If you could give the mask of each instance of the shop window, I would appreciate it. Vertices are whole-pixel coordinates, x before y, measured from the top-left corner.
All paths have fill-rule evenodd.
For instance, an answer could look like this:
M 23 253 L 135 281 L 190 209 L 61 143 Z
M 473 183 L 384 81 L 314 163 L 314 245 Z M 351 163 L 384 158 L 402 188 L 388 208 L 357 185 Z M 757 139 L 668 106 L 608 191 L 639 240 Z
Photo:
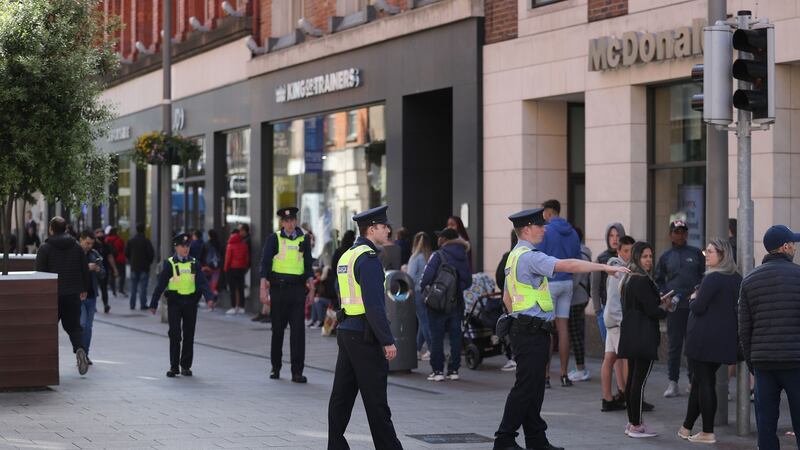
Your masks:
M 111 193 L 111 203 L 112 203 L 110 219 L 111 225 L 116 226 L 121 237 L 126 240 L 132 235 L 131 230 L 132 226 L 130 218 L 131 210 L 131 177 L 132 173 L 131 168 L 131 155 L 128 153 L 123 153 L 117 156 L 117 171 L 116 192 Z
M 368 4 L 367 0 L 337 0 L 336 5 L 336 16 L 347 16 L 355 13 L 364 9 Z
M 695 83 L 683 83 L 651 88 L 648 93 L 649 191 L 649 238 L 656 248 L 657 255 L 670 248 L 669 223 L 676 219 L 685 220 L 689 226 L 688 244 L 700 248 L 704 248 L 705 237 L 706 131 L 700 112 L 693 111 L 690 106 L 691 95 L 701 93 L 702 85 Z
M 575 226 L 585 230 L 585 104 L 571 103 L 568 106 L 567 126 L 568 166 L 568 219 Z
M 197 161 L 193 161 L 187 166 L 172 165 L 172 225 L 174 230 L 183 230 L 187 232 L 194 230 L 202 230 L 204 225 L 205 205 L 204 199 L 206 150 L 204 136 L 191 139 L 202 148 L 201 156 Z
M 246 128 L 226 133 L 226 202 L 225 207 L 226 223 L 230 225 L 241 223 L 251 223 L 249 204 L 250 195 L 248 177 L 250 160 L 249 156 L 250 150 L 250 129 Z
M 358 111 L 349 111 L 347 114 L 347 141 L 352 142 L 357 140 L 358 126 Z
M 556 3 L 563 1 L 564 0 L 531 0 L 531 8 L 534 8 L 551 4 Z
M 300 209 L 299 220 L 303 228 L 312 231 L 315 237 L 312 253 L 315 258 L 321 258 L 328 263 L 334 245 L 345 230 L 355 230 L 355 225 L 350 218 L 354 213 L 382 204 L 386 199 L 386 157 L 384 137 L 384 105 L 378 105 L 354 110 L 356 120 L 368 122 L 356 128 L 354 143 L 347 144 L 344 139 L 345 123 L 351 114 L 346 111 L 297 119 L 273 124 L 273 200 L 275 209 L 294 205 Z M 275 230 L 280 226 L 276 217 L 273 224 Z M 341 137 L 337 139 L 336 129 L 342 130 Z M 375 130 L 372 134 L 365 130 Z
M 303 0 L 272 0 L 271 31 L 271 35 L 275 37 L 285 36 L 291 34 L 297 28 L 299 19 L 303 17 L 303 12 L 304 4 Z

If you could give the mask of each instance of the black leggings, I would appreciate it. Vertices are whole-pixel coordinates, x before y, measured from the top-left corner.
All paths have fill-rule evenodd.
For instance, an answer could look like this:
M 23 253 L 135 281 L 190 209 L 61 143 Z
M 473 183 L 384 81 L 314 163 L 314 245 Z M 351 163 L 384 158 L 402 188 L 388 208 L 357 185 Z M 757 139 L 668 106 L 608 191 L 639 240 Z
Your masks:
M 691 389 L 688 402 L 686 417 L 683 426 L 690 431 L 698 417 L 702 415 L 703 432 L 708 433 L 714 433 L 714 420 L 717 403 L 717 399 L 715 386 L 716 382 L 716 373 L 720 366 L 720 363 L 705 362 L 699 361 L 689 360 L 692 371 Z
M 585 313 L 586 303 L 578 305 L 572 305 L 570 308 L 570 314 L 568 322 L 568 329 L 570 342 L 574 355 L 576 365 L 583 366 L 585 362 Z
M 231 307 L 244 307 L 245 305 L 244 291 L 245 285 L 245 279 L 246 269 L 229 269 L 228 274 L 228 285 L 231 296 Z M 236 304 L 237 296 L 239 301 L 238 305 Z
M 648 359 L 632 358 L 628 360 L 628 375 L 626 387 L 626 402 L 628 418 L 630 423 L 635 426 L 641 425 L 642 421 L 642 404 L 646 382 L 652 368 L 653 361 Z

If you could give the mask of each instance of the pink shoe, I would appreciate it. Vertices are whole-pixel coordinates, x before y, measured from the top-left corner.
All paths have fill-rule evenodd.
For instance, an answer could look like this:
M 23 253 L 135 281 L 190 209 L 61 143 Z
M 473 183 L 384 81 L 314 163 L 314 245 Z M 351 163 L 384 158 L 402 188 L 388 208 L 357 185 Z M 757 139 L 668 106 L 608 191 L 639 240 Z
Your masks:
M 645 438 L 654 437 L 658 435 L 658 433 L 651 429 L 644 423 L 643 423 L 638 426 L 631 426 L 628 432 L 628 436 L 632 438 Z

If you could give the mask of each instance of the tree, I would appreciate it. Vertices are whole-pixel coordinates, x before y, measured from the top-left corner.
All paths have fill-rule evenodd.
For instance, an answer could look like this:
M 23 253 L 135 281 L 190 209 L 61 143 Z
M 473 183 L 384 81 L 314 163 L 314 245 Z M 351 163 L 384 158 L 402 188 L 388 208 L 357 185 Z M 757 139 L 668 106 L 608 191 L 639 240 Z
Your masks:
M 8 274 L 8 239 L 10 232 L 12 205 L 16 199 L 28 198 L 37 190 L 50 202 L 60 201 L 71 208 L 77 209 L 83 204 L 102 199 L 107 185 L 111 180 L 111 157 L 96 148 L 95 141 L 105 133 L 105 124 L 113 118 L 111 107 L 100 100 L 104 76 L 116 70 L 118 60 L 111 39 L 116 22 L 104 25 L 97 0 L 0 0 L 0 125 L 0 228 L 3 236 L 2 249 L 5 255 L 3 274 Z

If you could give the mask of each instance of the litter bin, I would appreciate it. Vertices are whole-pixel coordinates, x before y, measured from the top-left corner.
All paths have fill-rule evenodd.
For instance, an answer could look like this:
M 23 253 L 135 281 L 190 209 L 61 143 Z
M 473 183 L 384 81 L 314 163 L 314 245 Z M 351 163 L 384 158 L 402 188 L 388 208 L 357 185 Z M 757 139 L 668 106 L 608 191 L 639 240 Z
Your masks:
M 393 270 L 386 272 L 385 286 L 386 311 L 397 350 L 397 355 L 395 359 L 389 362 L 389 371 L 409 371 L 417 368 L 416 336 L 417 332 L 417 322 L 414 298 L 413 280 L 405 272 Z

